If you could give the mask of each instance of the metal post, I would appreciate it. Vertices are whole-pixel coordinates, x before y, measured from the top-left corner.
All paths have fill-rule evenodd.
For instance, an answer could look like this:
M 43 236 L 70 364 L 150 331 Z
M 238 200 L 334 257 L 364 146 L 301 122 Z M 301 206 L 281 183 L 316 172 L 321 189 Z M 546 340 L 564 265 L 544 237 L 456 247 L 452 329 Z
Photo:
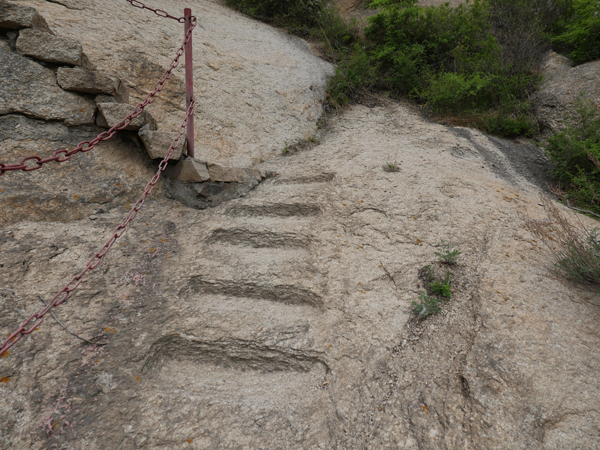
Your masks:
M 186 85 L 186 110 L 188 109 L 193 98 L 193 63 L 192 40 L 192 36 L 191 36 L 185 48 L 185 63 Z M 188 118 L 187 129 L 187 149 L 188 157 L 194 158 L 194 116 L 193 114 Z M 185 29 L 186 37 L 191 25 L 191 8 L 184 8 Z

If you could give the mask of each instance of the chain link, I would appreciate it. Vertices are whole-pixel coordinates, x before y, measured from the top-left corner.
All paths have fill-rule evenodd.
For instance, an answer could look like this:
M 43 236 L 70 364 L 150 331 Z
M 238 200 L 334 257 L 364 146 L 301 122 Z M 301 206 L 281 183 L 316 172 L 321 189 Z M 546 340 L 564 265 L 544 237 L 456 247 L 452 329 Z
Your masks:
M 196 26 L 197 22 L 196 18 L 192 16 L 192 23 L 188 31 L 182 44 L 176 53 L 176 57 L 172 60 L 170 66 L 165 72 L 161 80 L 156 83 L 153 90 L 146 96 L 145 100 L 136 106 L 133 112 L 128 115 L 120 122 L 108 130 L 101 133 L 91 141 L 85 141 L 78 143 L 76 147 L 72 150 L 64 149 L 57 150 L 53 152 L 52 156 L 44 159 L 36 155 L 23 158 L 16 164 L 5 164 L 0 162 L 0 176 L 4 175 L 5 172 L 21 170 L 21 171 L 28 172 L 40 169 L 43 165 L 49 162 L 65 162 L 69 160 L 71 156 L 80 152 L 86 153 L 93 149 L 98 143 L 106 141 L 112 138 L 116 132 L 125 128 L 137 117 L 142 114 L 146 106 L 153 102 L 156 95 L 164 89 L 165 82 L 171 78 L 173 70 L 179 65 L 179 61 L 182 56 Z M 35 161 L 35 163 L 29 165 L 27 161 Z
M 31 333 L 43 323 L 44 317 L 50 309 L 63 303 L 78 287 L 83 281 L 83 277 L 87 272 L 96 268 L 116 241 L 125 231 L 129 223 L 133 220 L 158 181 L 161 175 L 166 168 L 169 160 L 174 151 L 186 128 L 189 117 L 194 113 L 194 107 L 195 103 L 193 99 L 186 113 L 186 117 L 181 124 L 177 135 L 171 144 L 166 155 L 159 165 L 158 171 L 147 184 L 142 195 L 132 208 L 124 220 L 114 229 L 113 233 L 106 243 L 91 257 L 82 271 L 71 279 L 52 300 L 47 306 L 37 313 L 33 314 L 24 322 L 20 325 L 18 329 L 7 338 L 0 349 L 0 356 L 8 350 L 20 340 L 23 336 Z M 27 328 L 32 321 L 33 325 Z
M 136 0 L 125 0 L 133 6 L 137 8 L 149 10 L 149 11 L 153 12 L 160 17 L 173 19 L 181 23 L 185 23 L 185 18 L 183 17 L 178 18 L 168 14 L 166 11 L 159 9 L 154 9 L 147 6 L 140 1 Z

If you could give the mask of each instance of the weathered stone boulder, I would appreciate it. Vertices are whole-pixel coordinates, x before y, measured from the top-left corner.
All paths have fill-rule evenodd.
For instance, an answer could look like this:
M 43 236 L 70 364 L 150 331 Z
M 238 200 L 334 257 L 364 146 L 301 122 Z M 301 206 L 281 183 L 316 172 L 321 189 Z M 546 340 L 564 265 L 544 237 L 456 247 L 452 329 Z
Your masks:
M 54 72 L 31 60 L 11 51 L 8 43 L 0 40 L 0 82 L 3 86 L 0 90 L 0 115 L 14 113 L 22 114 L 33 118 L 64 121 L 66 125 L 93 125 L 93 118 L 96 109 L 94 103 L 76 94 L 64 91 L 58 86 Z
M 107 102 L 108 103 L 97 103 L 100 112 L 97 123 L 100 126 L 111 128 L 119 123 L 133 111 L 134 107 L 128 104 Z M 157 130 L 157 125 L 156 121 L 148 111 L 143 111 L 140 115 L 133 119 L 130 125 L 123 130 L 136 131 L 148 124 L 150 130 Z
M 65 90 L 93 94 L 105 94 L 113 96 L 121 103 L 128 103 L 128 91 L 121 81 L 117 76 L 100 72 L 87 70 L 79 67 L 72 68 L 66 67 L 60 67 L 57 72 L 57 80 L 59 85 Z
M 205 163 L 192 158 L 186 158 L 175 165 L 167 169 L 166 176 L 172 179 L 186 183 L 197 183 L 209 180 L 210 176 Z
M 16 46 L 18 51 L 23 54 L 45 62 L 60 64 L 78 65 L 82 65 L 84 60 L 84 55 L 81 43 L 73 39 L 55 36 L 46 32 L 33 29 L 25 29 L 20 32 Z
M 561 130 L 564 126 L 564 120 L 567 115 L 574 113 L 573 102 L 583 94 L 587 96 L 596 106 L 600 108 L 600 60 L 590 62 L 574 67 L 569 59 L 550 51 L 546 56 L 542 68 L 544 79 L 539 89 L 532 97 L 532 105 L 537 117 L 546 128 L 552 130 Z
M 52 33 L 45 19 L 32 7 L 13 4 L 9 3 L 4 0 L 0 0 L 0 28 L 18 29 L 25 28 L 33 28 L 47 32 Z
M 139 135 L 145 147 L 149 157 L 152 159 L 164 159 L 173 141 L 177 136 L 178 132 L 153 131 L 148 124 L 139 129 Z M 185 153 L 186 138 L 184 134 L 180 139 L 169 160 L 179 160 L 184 153 Z

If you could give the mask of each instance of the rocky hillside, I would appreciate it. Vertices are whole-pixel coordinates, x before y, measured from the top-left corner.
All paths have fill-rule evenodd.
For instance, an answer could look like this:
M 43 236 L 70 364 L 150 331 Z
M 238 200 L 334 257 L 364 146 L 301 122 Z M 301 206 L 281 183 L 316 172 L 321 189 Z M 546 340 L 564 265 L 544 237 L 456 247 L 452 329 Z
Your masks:
M 546 159 L 534 145 L 494 138 L 473 130 L 430 123 L 411 105 L 382 99 L 372 106 L 354 105 L 316 129 L 330 65 L 314 57 L 305 43 L 206 0 L 147 2 L 175 14 L 189 5 L 201 24 L 194 36 L 197 99 L 196 144 L 201 160 L 262 174 L 253 183 L 212 181 L 204 186 L 177 185 L 189 195 L 173 199 L 173 185 L 160 181 L 130 228 L 66 302 L 36 330 L 0 357 L 0 448 L 331 449 L 393 448 L 414 449 L 597 449 L 600 441 L 599 344 L 600 295 L 597 290 L 566 282 L 553 271 L 550 254 L 527 228 L 527 220 L 544 217 L 540 194 L 547 190 Z M 6 80 L 0 94 L 0 162 L 11 163 L 32 152 L 43 156 L 92 138 L 111 124 L 99 104 L 136 103 L 145 96 L 168 65 L 183 36 L 182 25 L 120 2 L 54 0 L 0 2 L 0 75 Z M 0 331 L 6 337 L 76 275 L 126 215 L 157 167 L 138 131 L 124 131 L 92 151 L 33 172 L 13 172 L 0 176 Z M 149 109 L 146 131 L 175 132 L 185 113 L 181 68 Z M 435 277 L 449 279 L 452 293 L 439 314 L 417 321 L 412 305 Z M 23 46 L 23 39 L 41 34 L 72 48 L 79 59 L 50 62 Z M 68 90 L 61 75 L 67 69 L 105 74 L 108 93 Z M 456 265 L 446 266 L 437 261 L 442 239 L 463 251 Z M 207 201 L 233 188 L 239 189 L 212 208 L 190 207 L 189 193 L 196 188 L 195 201 Z M 23 7 L 19 24 L 4 13 Z M 312 138 L 281 153 L 285 144 Z

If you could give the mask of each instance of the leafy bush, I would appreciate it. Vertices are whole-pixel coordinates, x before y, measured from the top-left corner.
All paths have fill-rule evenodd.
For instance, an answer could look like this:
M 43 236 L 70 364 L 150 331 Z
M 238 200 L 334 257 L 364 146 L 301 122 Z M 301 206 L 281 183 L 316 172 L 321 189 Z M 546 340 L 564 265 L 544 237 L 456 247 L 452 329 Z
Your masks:
M 379 64 L 380 74 L 386 86 L 401 95 L 407 95 L 427 104 L 431 111 L 439 115 L 450 114 L 473 118 L 472 123 L 491 133 L 509 137 L 533 134 L 537 129 L 537 123 L 530 111 L 527 99 L 541 81 L 534 71 L 548 46 L 542 32 L 557 19 L 548 6 L 564 0 L 479 0 L 454 7 L 448 5 L 420 7 L 415 0 L 375 0 L 374 5 L 384 9 L 370 20 L 370 24 L 365 33 L 370 50 L 370 57 Z
M 575 103 L 576 116 L 568 117 L 566 128 L 560 132 L 556 132 L 548 140 L 546 151 L 553 164 L 553 175 L 567 191 L 567 198 L 577 205 L 588 209 L 600 215 L 600 115 L 590 101 L 581 96 Z
M 543 56 L 550 47 L 548 33 L 569 9 L 571 0 L 486 0 L 489 8 L 489 19 L 493 29 L 493 33 L 501 47 L 501 57 L 504 70 L 509 74 L 530 73 L 536 72 Z
M 359 28 L 355 20 L 345 21 L 340 15 L 338 9 L 330 4 L 326 4 L 316 15 L 315 23 L 315 27 L 311 29 L 311 37 L 320 41 L 324 44 L 326 50 L 329 57 L 335 61 L 341 60 L 341 56 L 352 51 L 355 45 L 363 41 L 359 36 Z
M 365 30 L 365 36 L 373 46 L 372 55 L 381 65 L 382 74 L 389 87 L 403 94 L 418 98 L 433 76 L 441 72 L 472 72 L 492 70 L 498 63 L 499 49 L 490 32 L 483 4 L 479 1 L 469 5 L 462 4 L 455 8 L 445 4 L 439 7 L 422 7 L 417 5 L 417 0 L 412 0 L 402 3 L 393 3 L 388 0 L 373 3 L 384 8 L 380 13 L 370 18 L 370 24 Z
M 334 75 L 329 83 L 328 92 L 328 102 L 332 105 L 338 107 L 346 104 L 362 91 L 369 88 L 375 83 L 377 71 L 377 65 L 373 65 L 363 46 L 357 43 L 352 49 L 352 51 L 344 55 L 338 66 Z
M 346 22 L 328 0 L 225 0 L 229 5 L 258 18 L 287 28 L 290 32 L 321 41 L 327 57 L 338 66 L 330 82 L 327 99 L 336 108 L 356 100 L 363 93 L 375 87 L 391 90 L 393 94 L 408 96 L 426 105 L 430 111 L 441 116 L 450 115 L 490 133 L 508 137 L 529 136 L 539 131 L 537 121 L 532 113 L 528 99 L 540 82 L 538 66 L 543 54 L 549 47 L 550 41 L 567 49 L 576 62 L 600 57 L 600 14 L 597 0 L 478 0 L 452 7 L 447 3 L 440 6 L 420 7 L 417 0 L 374 0 L 370 6 L 380 8 L 379 13 L 371 17 L 362 37 L 356 22 Z M 574 181 L 589 190 L 590 179 L 581 177 Z
M 600 2 L 597 0 L 573 0 L 567 13 L 563 14 L 560 20 L 556 23 L 554 36 L 552 40 L 553 44 L 558 45 L 558 50 L 567 53 L 569 57 L 577 64 L 600 59 Z
M 512 103 L 507 97 L 504 105 L 492 111 L 484 118 L 483 129 L 491 134 L 509 137 L 526 136 L 530 137 L 539 130 L 539 124 L 537 119 L 530 109 L 530 104 L 525 101 L 520 101 L 515 99 Z

